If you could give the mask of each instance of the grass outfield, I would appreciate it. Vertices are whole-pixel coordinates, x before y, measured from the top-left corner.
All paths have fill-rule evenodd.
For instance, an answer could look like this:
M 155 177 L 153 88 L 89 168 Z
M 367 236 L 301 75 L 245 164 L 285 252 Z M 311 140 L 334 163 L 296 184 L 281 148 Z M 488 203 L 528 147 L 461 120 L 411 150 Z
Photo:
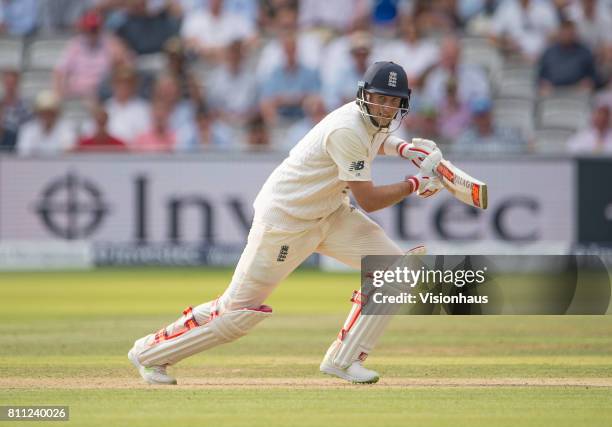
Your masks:
M 382 373 L 380 384 L 357 387 L 318 373 L 320 359 L 348 313 L 350 292 L 358 286 L 358 275 L 299 271 L 286 280 L 268 301 L 276 314 L 258 326 L 254 332 L 236 343 L 212 349 L 171 368 L 181 384 L 175 387 L 154 387 L 143 384 L 125 356 L 133 340 L 175 319 L 184 307 L 210 299 L 222 292 L 231 276 L 230 270 L 178 269 L 145 269 L 101 270 L 94 272 L 0 274 L 0 318 L 4 335 L 0 349 L 0 405 L 69 404 L 71 421 L 63 424 L 75 426 L 172 426 L 183 425 L 314 426 L 400 425 L 428 426 L 577 426 L 610 425 L 612 418 L 612 316 L 519 317 L 511 316 L 462 317 L 436 316 L 397 316 L 367 365 Z

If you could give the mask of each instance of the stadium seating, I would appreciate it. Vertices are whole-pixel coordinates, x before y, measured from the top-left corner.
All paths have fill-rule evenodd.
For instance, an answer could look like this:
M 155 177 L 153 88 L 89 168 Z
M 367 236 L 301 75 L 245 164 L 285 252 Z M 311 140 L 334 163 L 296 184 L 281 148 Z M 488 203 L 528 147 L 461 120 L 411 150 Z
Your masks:
M 25 68 L 31 70 L 52 70 L 55 66 L 71 36 L 55 36 L 52 38 L 40 38 L 34 40 L 27 44 L 25 55 Z
M 551 96 L 540 99 L 537 106 L 537 113 L 538 127 L 557 127 L 575 130 L 584 127 L 588 122 L 591 105 L 589 97 L 578 93 L 566 92 L 558 92 Z
M 547 128 L 540 128 L 535 131 L 535 143 L 534 148 L 536 153 L 548 154 L 561 153 L 565 151 L 567 140 L 575 133 L 571 130 L 566 128 L 552 127 Z
M 493 83 L 496 88 L 497 97 L 516 97 L 528 99 L 535 101 L 536 94 L 535 83 L 535 71 L 533 67 L 527 65 L 519 66 L 516 65 L 512 66 L 505 66 L 501 73 L 499 80 Z
M 35 98 L 38 93 L 44 90 L 51 89 L 52 85 L 52 70 L 43 70 L 39 69 L 35 70 L 24 71 L 22 74 L 20 84 L 20 89 L 22 97 L 26 100 L 31 101 Z
M 519 129 L 525 137 L 530 138 L 533 134 L 535 125 L 534 120 L 534 104 L 530 99 L 512 98 L 497 98 L 494 103 L 494 107 L 493 114 L 495 122 L 504 126 Z
M 0 69 L 9 68 L 19 69 L 22 67 L 23 57 L 23 49 L 24 43 L 22 39 L 18 38 L 0 38 Z
M 498 79 L 501 73 L 503 65 L 503 58 L 496 48 L 491 45 L 483 38 L 474 38 L 471 37 L 462 39 L 462 49 L 461 60 L 467 63 L 480 65 L 486 69 L 490 80 L 494 81 Z

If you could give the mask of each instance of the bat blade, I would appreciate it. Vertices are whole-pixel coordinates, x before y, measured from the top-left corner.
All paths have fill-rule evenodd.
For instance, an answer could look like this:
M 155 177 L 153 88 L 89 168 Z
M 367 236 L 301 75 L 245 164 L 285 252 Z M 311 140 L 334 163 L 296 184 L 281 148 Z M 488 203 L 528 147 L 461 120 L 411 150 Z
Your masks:
M 488 196 L 487 185 L 483 182 L 476 179 L 454 165 L 449 161 L 442 159 L 436 168 L 436 172 L 444 187 L 456 198 L 466 204 L 482 209 L 487 209 L 488 203 Z

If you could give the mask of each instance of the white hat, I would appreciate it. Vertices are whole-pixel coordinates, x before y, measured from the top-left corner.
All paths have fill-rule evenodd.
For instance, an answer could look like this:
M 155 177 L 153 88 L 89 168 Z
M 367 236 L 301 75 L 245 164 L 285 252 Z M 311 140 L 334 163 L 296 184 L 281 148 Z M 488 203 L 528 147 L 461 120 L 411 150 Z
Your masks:
M 60 99 L 53 91 L 45 90 L 38 93 L 35 100 L 34 106 L 37 111 L 54 110 L 58 110 L 60 107 Z

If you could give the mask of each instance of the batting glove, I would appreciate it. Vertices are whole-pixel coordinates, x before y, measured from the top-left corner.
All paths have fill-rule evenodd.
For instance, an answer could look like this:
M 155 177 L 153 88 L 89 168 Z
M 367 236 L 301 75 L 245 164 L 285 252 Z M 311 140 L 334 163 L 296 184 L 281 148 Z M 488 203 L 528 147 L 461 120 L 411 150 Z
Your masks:
M 420 167 L 420 171 L 419 173 L 423 176 L 429 177 L 433 177 L 437 176 L 435 172 L 438 165 L 442 159 L 442 153 L 438 150 L 431 153 L 421 161 Z
M 428 153 L 428 154 L 434 151 L 439 149 L 434 141 L 426 139 L 418 138 L 412 138 L 411 143 L 412 141 L 413 148 L 422 150 Z
M 427 198 L 432 196 L 439 192 L 443 187 L 442 183 L 437 177 L 433 177 L 425 176 L 420 173 L 415 176 L 410 176 L 405 179 L 413 184 L 413 189 L 417 192 L 418 196 L 423 198 Z

